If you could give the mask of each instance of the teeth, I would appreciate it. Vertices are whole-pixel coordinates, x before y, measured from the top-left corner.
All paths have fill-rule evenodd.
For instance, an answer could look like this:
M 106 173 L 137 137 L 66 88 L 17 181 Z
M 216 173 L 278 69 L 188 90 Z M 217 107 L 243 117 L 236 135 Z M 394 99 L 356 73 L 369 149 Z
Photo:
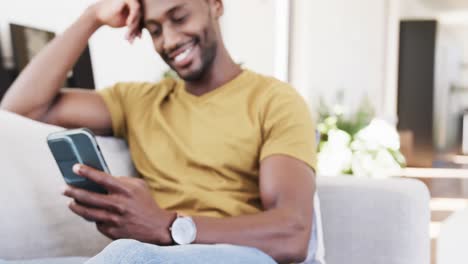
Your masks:
M 183 52 L 177 56 L 176 56 L 174 60 L 176 61 L 174 62 L 178 62 L 182 61 L 187 58 L 187 57 L 191 51 L 192 51 L 193 47 L 191 47 L 187 49 Z

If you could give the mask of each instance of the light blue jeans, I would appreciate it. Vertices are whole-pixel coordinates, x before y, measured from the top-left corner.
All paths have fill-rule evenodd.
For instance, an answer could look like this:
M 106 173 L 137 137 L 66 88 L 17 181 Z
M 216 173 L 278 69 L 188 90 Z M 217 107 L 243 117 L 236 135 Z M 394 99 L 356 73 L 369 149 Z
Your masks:
M 86 262 L 86 264 L 183 264 L 187 263 L 196 264 L 209 264 L 213 263 L 234 264 L 247 264 L 251 263 L 258 264 L 277 264 L 270 256 L 255 248 L 225 244 L 207 245 L 202 245 L 196 244 L 181 246 L 158 246 L 144 243 L 128 239 L 122 239 L 113 242 L 100 253 L 96 256 Z M 317 249 L 317 228 L 314 223 L 311 234 L 311 239 L 309 245 L 309 256 L 305 263 L 312 264 L 319 264 L 315 259 L 315 253 Z
M 269 256 L 257 249 L 248 247 L 229 245 L 225 244 L 207 245 L 199 245 L 173 246 L 165 247 L 142 243 L 134 240 L 126 239 L 122 239 L 113 242 L 100 253 L 91 259 L 83 258 L 70 258 L 48 259 L 24 261 L 11 261 L 5 262 L 0 259 L 0 264 L 82 264 L 86 262 L 86 264 L 174 264 L 182 263 L 203 264 L 217 263 L 232 264 L 246 264 L 250 263 L 261 264 L 275 264 L 276 262 Z M 321 264 L 315 260 L 315 253 L 317 249 L 317 228 L 314 224 L 309 245 L 309 256 L 305 263 L 310 264 Z
M 248 247 L 229 245 L 225 244 L 209 245 L 197 245 L 175 246 L 163 247 L 127 239 L 122 239 L 113 242 L 100 253 L 91 259 L 83 258 L 69 258 L 47 259 L 24 261 L 9 261 L 5 262 L 0 259 L 0 264 L 105 264 L 176 264 L 180 263 L 203 264 L 217 263 L 232 264 L 246 264 L 250 263 L 261 264 L 275 264 L 276 262 L 269 256 L 257 249 Z M 321 264 L 315 260 L 315 254 L 317 247 L 317 232 L 316 225 L 314 225 L 311 236 L 311 240 L 309 244 L 309 256 L 305 263 L 312 264 Z
M 177 264 L 194 263 L 192 264 L 213 263 L 236 264 L 254 263 L 257 264 L 274 264 L 276 263 L 271 257 L 259 250 L 254 248 L 223 244 L 211 245 L 202 245 L 166 246 L 165 247 L 142 243 L 134 240 L 122 239 L 113 242 L 100 253 L 96 256 L 86 262 L 86 264 Z
M 97 264 L 208 264 L 212 263 L 235 264 L 247 264 L 251 263 L 260 264 L 277 264 L 272 258 L 258 249 L 246 247 L 222 244 L 214 245 L 201 245 L 169 246 L 165 247 L 142 243 L 135 240 L 121 239 L 113 242 L 100 253 L 91 259 L 81 258 L 69 258 L 47 259 L 23 261 L 11 261 L 5 262 L 0 259 L 0 264 Z

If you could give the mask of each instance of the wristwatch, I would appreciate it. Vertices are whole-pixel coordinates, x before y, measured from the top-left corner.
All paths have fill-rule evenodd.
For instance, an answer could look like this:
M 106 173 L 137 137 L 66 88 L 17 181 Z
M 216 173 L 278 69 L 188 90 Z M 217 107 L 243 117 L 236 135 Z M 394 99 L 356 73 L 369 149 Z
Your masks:
M 196 239 L 197 231 L 196 225 L 192 218 L 187 216 L 183 216 L 179 214 L 178 214 L 176 218 L 172 224 L 170 228 L 172 238 L 175 243 L 179 245 L 185 245 L 193 243 Z

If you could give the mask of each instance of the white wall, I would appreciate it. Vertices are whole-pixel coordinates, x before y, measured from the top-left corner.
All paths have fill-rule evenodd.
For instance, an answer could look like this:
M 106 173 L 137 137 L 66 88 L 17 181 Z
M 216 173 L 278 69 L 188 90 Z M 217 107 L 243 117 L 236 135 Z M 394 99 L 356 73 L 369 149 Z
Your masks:
M 292 82 L 313 105 L 320 96 L 330 100 L 334 97 L 337 91 L 341 89 L 345 90 L 346 104 L 352 108 L 356 108 L 366 94 L 373 102 L 377 110 L 380 111 L 384 92 L 385 80 L 386 58 L 385 54 L 387 34 L 386 13 L 386 4 L 384 0 L 329 0 L 325 1 L 295 0 L 294 15 L 294 30 L 292 64 Z
M 242 62 L 247 67 L 259 72 L 272 75 L 274 71 L 274 21 L 275 17 L 274 0 L 225 0 L 226 14 L 222 21 L 226 43 L 237 62 Z M 101 28 L 92 38 L 90 42 L 95 79 L 97 87 L 104 87 L 119 81 L 156 81 L 167 67 L 155 52 L 148 35 L 144 34 L 144 39 L 131 46 L 123 40 L 125 30 L 118 30 L 106 28 Z M 0 28 L 2 44 L 7 63 L 10 67 L 12 62 L 8 23 L 13 22 L 37 27 L 56 32 L 60 32 L 67 28 L 82 12 L 85 8 L 96 0 L 18 0 L 12 1 L 0 0 Z
M 465 8 L 465 9 L 468 8 L 468 2 L 465 0 L 420 0 L 424 3 L 429 6 L 437 9 L 446 11 L 453 10 L 457 10 Z
M 435 70 L 434 111 L 434 139 L 435 147 L 441 151 L 451 150 L 456 143 L 460 128 L 458 124 L 460 120 L 462 111 L 462 94 L 454 94 L 450 91 L 453 85 L 459 85 L 461 80 L 461 68 L 463 53 L 462 47 L 459 39 L 457 29 L 439 24 L 437 35 L 436 62 Z
M 460 41 L 463 48 L 463 57 L 462 62 L 463 60 L 462 77 L 461 84 L 466 87 L 468 87 L 468 23 L 467 25 L 461 26 L 460 26 L 458 30 L 459 36 L 461 36 L 462 37 Z
M 327 101 L 332 102 L 338 90 L 345 90 L 345 103 L 349 110 L 357 107 L 364 96 L 368 96 L 373 102 L 378 115 L 396 124 L 397 118 L 398 63 L 399 49 L 399 25 L 400 19 L 435 19 L 440 15 L 440 11 L 435 10 L 423 0 L 330 0 L 326 1 L 296 0 L 294 4 L 294 26 L 292 44 L 291 68 L 293 85 L 303 94 L 314 108 L 319 97 L 324 97 Z
M 432 7 L 425 2 L 430 2 L 426 0 L 398 0 L 400 1 L 401 13 L 401 18 L 404 19 L 433 19 L 436 17 L 437 13 Z
M 225 42 L 228 49 L 232 54 L 236 62 L 241 63 L 246 67 L 267 75 L 274 75 L 275 31 L 275 0 L 225 0 L 225 15 L 222 21 Z

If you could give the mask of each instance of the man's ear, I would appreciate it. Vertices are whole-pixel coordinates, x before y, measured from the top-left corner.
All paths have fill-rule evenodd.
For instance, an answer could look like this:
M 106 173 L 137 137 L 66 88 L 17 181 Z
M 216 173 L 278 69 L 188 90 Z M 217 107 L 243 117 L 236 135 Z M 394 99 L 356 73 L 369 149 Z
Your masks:
M 223 0 L 208 0 L 211 10 L 211 12 L 216 19 L 220 18 L 224 13 L 224 7 Z

